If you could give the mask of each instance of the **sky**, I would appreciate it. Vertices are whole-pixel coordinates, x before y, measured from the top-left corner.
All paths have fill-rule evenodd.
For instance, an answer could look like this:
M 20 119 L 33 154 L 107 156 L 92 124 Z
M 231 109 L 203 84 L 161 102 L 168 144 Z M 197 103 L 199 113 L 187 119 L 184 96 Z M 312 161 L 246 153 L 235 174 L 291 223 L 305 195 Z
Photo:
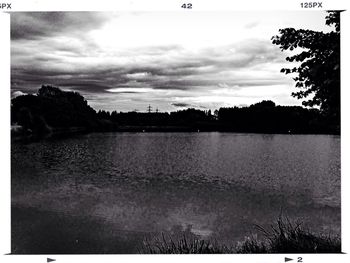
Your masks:
M 277 12 L 272 12 L 25 12 L 11 13 L 11 96 L 36 93 L 42 84 L 51 84 L 65 90 L 77 91 L 87 99 L 90 106 L 97 110 L 120 111 L 146 111 L 148 105 L 160 111 L 173 111 L 188 108 L 209 109 L 213 110 L 222 107 L 245 106 L 265 100 L 271 100 L 280 105 L 301 105 L 301 101 L 290 96 L 295 89 L 292 76 L 280 73 L 280 68 L 292 66 L 284 59 L 288 54 L 271 43 L 271 37 L 277 34 L 279 29 L 288 27 L 327 31 L 332 29 L 325 25 L 325 11 L 291 11 Z

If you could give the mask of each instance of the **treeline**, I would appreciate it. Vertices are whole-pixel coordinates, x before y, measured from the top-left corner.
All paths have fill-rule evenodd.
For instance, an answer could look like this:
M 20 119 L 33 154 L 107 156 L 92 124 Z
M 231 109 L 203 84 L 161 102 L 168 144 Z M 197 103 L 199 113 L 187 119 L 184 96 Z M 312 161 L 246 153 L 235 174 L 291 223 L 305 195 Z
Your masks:
M 11 123 L 21 125 L 25 131 L 29 131 L 35 133 L 46 133 L 50 132 L 54 129 L 58 129 L 67 130 L 73 128 L 77 128 L 94 129 L 98 127 L 96 111 L 88 105 L 83 96 L 76 92 L 67 92 L 63 91 L 58 88 L 50 86 L 42 86 L 36 95 L 23 95 L 12 99 L 11 104 Z
M 277 106 L 271 101 L 263 101 L 246 107 L 221 108 L 213 112 L 209 110 L 205 111 L 191 108 L 173 112 L 156 112 L 152 113 L 95 111 L 78 92 L 66 92 L 51 86 L 42 86 L 36 95 L 23 95 L 12 99 L 11 108 L 11 123 L 21 125 L 22 132 L 39 134 L 43 134 L 58 131 L 82 130 L 89 131 L 215 131 L 270 133 L 312 133 L 339 134 L 341 125 L 332 123 L 317 109 L 309 109 L 297 106 Z
M 148 113 L 132 112 L 118 112 L 114 111 L 111 113 L 104 111 L 99 111 L 97 115 L 99 119 L 103 119 L 111 122 L 116 123 L 121 126 L 167 126 L 186 127 L 196 129 L 203 127 L 208 126 L 215 123 L 215 118 L 210 111 L 203 111 L 191 108 L 187 108 L 189 109 L 169 113 L 167 112 Z
M 254 104 L 248 107 L 220 108 L 218 116 L 218 119 L 221 124 L 223 129 L 239 132 L 249 132 L 272 133 L 332 133 L 336 134 L 339 133 L 339 127 L 330 124 L 326 117 L 321 114 L 319 110 L 315 109 L 309 109 L 298 106 L 276 106 L 274 102 L 270 101 L 262 101 L 262 102 Z

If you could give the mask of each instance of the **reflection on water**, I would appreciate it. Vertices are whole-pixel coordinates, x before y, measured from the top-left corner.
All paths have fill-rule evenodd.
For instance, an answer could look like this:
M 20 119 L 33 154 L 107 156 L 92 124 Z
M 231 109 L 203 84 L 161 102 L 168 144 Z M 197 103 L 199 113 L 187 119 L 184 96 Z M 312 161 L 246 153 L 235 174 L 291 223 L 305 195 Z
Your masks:
M 273 135 L 213 133 L 97 133 L 56 140 L 49 140 L 28 144 L 12 143 L 12 235 L 13 253 L 135 253 L 144 238 L 164 232 L 174 233 L 184 231 L 190 232 L 203 238 L 212 238 L 224 243 L 233 243 L 254 232 L 253 224 L 270 225 L 282 211 L 291 218 L 300 218 L 312 230 L 328 234 L 340 234 L 340 136 L 310 135 Z

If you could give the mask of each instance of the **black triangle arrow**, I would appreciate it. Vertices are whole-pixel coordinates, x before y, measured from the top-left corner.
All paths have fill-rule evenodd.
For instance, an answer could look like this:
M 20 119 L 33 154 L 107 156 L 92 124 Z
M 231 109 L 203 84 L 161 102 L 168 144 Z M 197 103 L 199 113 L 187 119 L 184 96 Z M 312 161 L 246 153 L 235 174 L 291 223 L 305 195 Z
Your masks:
M 47 258 L 47 262 L 51 262 L 56 261 L 55 259 Z
M 285 262 L 292 261 L 293 259 L 285 257 Z

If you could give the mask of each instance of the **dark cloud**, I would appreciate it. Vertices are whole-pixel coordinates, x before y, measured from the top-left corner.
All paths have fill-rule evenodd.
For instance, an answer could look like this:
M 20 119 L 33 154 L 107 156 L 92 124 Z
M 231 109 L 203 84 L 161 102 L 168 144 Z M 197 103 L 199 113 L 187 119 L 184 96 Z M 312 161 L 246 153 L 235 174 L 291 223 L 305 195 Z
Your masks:
M 11 40 L 33 40 L 39 38 L 63 34 L 67 34 L 67 32 L 81 34 L 93 28 L 95 29 L 100 26 L 107 20 L 103 13 L 95 12 L 11 12 Z
M 181 107 L 186 108 L 194 106 L 192 104 L 184 103 L 172 103 L 171 105 L 175 106 L 176 107 Z
M 50 61 L 53 65 L 49 68 L 44 66 L 43 59 L 39 56 L 32 59 L 30 67 L 19 67 L 13 66 L 11 70 L 12 78 L 18 83 L 28 83 L 39 86 L 43 83 L 51 83 L 59 86 L 75 88 L 79 90 L 85 90 L 91 92 L 105 92 L 109 89 L 116 88 L 143 88 L 147 87 L 156 90 L 185 90 L 204 89 L 209 86 L 211 87 L 216 86 L 223 81 L 228 85 L 238 88 L 250 86 L 256 86 L 277 85 L 282 84 L 286 81 L 280 78 L 275 79 L 268 76 L 264 78 L 237 78 L 217 79 L 218 74 L 222 74 L 226 70 L 240 70 L 271 61 L 263 59 L 264 54 L 272 56 L 262 49 L 255 49 L 248 47 L 246 53 L 242 47 L 239 51 L 242 56 L 247 53 L 248 58 L 240 59 L 236 59 L 232 56 L 232 61 L 224 55 L 211 57 L 210 53 L 197 54 L 196 58 L 192 57 L 196 62 L 181 61 L 165 62 L 158 61 L 152 65 L 144 64 L 112 65 L 108 65 L 104 67 L 99 65 L 87 65 L 84 67 L 79 67 L 69 68 L 54 66 L 54 60 Z M 254 59 L 254 56 L 262 56 L 259 58 Z
M 112 93 L 121 94 L 138 94 L 141 92 L 133 91 L 115 91 Z
M 208 108 L 202 105 L 193 104 L 191 103 L 186 103 L 180 102 L 178 103 L 171 103 L 171 105 L 176 107 L 179 108 L 195 108 L 206 109 Z

